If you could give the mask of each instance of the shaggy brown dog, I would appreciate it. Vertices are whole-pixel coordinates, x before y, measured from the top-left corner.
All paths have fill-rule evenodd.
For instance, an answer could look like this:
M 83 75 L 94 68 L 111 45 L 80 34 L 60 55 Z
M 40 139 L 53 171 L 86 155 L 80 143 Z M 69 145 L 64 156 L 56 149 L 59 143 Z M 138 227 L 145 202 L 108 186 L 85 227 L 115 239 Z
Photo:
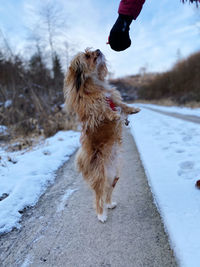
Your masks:
M 140 111 L 128 106 L 122 102 L 119 92 L 110 86 L 105 79 L 107 73 L 107 69 L 104 56 L 100 50 L 92 51 L 86 48 L 86 52 L 78 53 L 72 60 L 65 79 L 64 92 L 65 99 L 68 109 L 76 112 L 82 125 L 81 146 L 76 157 L 76 162 L 78 169 L 94 191 L 96 196 L 96 209 L 98 218 L 101 222 L 105 222 L 107 218 L 107 208 L 114 208 L 117 204 L 111 201 L 111 195 L 114 187 L 119 177 L 119 161 L 120 147 L 122 143 L 122 122 L 125 118 L 124 114 L 133 114 Z

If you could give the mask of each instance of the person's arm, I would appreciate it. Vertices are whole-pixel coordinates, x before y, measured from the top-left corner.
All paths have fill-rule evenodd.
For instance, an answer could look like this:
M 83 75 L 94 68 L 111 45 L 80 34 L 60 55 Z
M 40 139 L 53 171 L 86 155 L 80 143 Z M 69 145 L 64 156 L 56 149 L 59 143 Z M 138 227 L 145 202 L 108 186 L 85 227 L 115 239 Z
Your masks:
M 135 20 L 137 20 L 136 19 L 140 13 L 142 9 L 143 5 L 145 1 L 146 0 L 121 0 L 118 11 L 119 14 L 130 16 Z

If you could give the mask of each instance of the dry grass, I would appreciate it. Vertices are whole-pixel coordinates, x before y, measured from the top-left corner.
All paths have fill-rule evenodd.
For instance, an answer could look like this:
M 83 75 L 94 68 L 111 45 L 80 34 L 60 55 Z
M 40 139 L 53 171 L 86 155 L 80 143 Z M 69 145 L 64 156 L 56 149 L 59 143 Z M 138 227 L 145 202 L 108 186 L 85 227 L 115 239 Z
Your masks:
M 46 92 L 40 88 L 26 87 L 23 89 L 19 88 L 16 92 L 10 95 L 5 95 L 5 101 L 1 103 L 0 110 L 0 125 L 5 125 L 8 129 L 8 134 L 5 136 L 0 136 L 0 141 L 3 141 L 15 139 L 21 136 L 23 138 L 42 135 L 48 137 L 54 135 L 57 131 L 62 130 L 77 129 L 77 122 L 74 114 L 69 113 L 65 110 L 63 110 L 61 105 L 64 101 L 63 96 L 62 87 L 56 92 L 48 91 L 46 88 Z M 8 105 L 7 103 L 9 98 L 10 104 Z M 2 91 L 0 87 L 1 93 Z
M 176 103 L 180 105 L 184 105 L 190 103 L 189 105 L 200 102 L 200 52 L 199 52 L 192 55 L 188 58 L 184 60 L 180 61 L 174 66 L 172 70 L 161 74 L 156 75 L 153 80 L 149 83 L 145 85 L 139 90 L 138 95 L 140 99 L 150 100 L 154 100 L 169 99 Z
M 57 131 L 62 130 L 76 129 L 77 123 L 74 115 L 65 112 L 62 108 L 62 104 L 64 103 L 63 88 L 64 75 L 60 63 L 59 57 L 55 53 L 52 69 L 48 67 L 44 59 L 44 55 L 38 52 L 32 55 L 28 61 L 18 56 L 13 55 L 9 57 L 0 52 L 0 125 L 7 126 L 7 133 L 0 133 L 0 142 L 3 141 L 15 140 L 19 137 L 22 137 L 23 139 L 35 137 L 42 135 L 48 137 L 55 134 Z
M 138 92 L 140 89 L 142 87 L 146 85 L 152 81 L 155 76 L 155 74 L 151 73 L 147 73 L 149 74 L 145 74 L 141 75 L 141 74 L 129 76 L 123 77 L 125 78 L 112 79 L 109 81 L 111 85 L 115 86 L 117 90 L 119 90 L 124 100 L 128 101 L 132 101 L 137 99 L 138 97 Z
M 15 140 L 21 137 L 25 140 L 28 136 L 28 138 L 36 137 L 42 135 L 45 137 L 53 136 L 57 131 L 64 130 L 76 130 L 78 126 L 77 120 L 75 115 L 70 113 L 65 110 L 58 104 L 52 104 L 46 97 L 46 102 L 44 101 L 45 97 L 36 95 L 29 94 L 22 97 L 16 96 L 12 101 L 11 105 L 6 108 L 5 103 L 0 107 L 0 124 L 7 126 L 8 130 L 8 134 L 5 136 L 1 136 L 0 140 L 4 141 Z

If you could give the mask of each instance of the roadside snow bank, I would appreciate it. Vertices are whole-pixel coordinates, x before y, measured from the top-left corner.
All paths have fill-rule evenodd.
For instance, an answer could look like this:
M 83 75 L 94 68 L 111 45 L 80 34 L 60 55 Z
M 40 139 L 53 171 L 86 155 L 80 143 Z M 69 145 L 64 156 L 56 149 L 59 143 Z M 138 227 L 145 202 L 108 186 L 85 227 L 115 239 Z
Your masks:
M 172 246 L 182 266 L 189 267 L 199 267 L 200 238 L 200 190 L 195 188 L 195 181 L 200 178 L 200 125 L 156 113 L 149 110 L 143 109 L 139 114 L 130 117 L 130 127 L 138 148 L 155 201 L 159 209 L 171 241 Z
M 45 143 L 36 147 L 32 151 L 26 152 L 14 152 L 10 153 L 0 150 L 0 225 L 0 233 L 9 232 L 14 227 L 20 228 L 20 224 L 19 222 L 22 215 L 20 212 L 26 207 L 35 205 L 41 195 L 45 190 L 49 184 L 54 182 L 55 176 L 54 172 L 65 162 L 68 160 L 70 155 L 74 153 L 79 146 L 79 141 L 80 133 L 71 131 L 63 132 L 65 131 L 60 131 L 55 135 L 45 140 Z
M 189 115 L 196 116 L 200 117 L 200 108 L 191 108 L 185 107 L 169 106 L 163 106 L 151 104 L 138 104 L 142 107 L 143 105 L 143 107 L 147 107 L 159 110 L 168 112 L 181 114 L 185 115 Z

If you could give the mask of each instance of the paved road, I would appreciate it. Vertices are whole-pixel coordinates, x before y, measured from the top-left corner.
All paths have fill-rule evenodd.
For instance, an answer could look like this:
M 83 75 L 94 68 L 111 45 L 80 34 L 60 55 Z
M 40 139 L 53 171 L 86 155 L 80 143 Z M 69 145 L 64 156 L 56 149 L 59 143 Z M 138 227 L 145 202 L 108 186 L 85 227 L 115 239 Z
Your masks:
M 146 267 L 170 267 L 177 266 L 166 236 L 161 219 L 153 202 L 152 197 L 134 141 L 128 130 L 126 130 L 124 136 L 124 165 L 121 177 L 115 189 L 114 198 L 118 203 L 117 208 L 109 211 L 108 220 L 105 224 L 100 223 L 97 219 L 94 212 L 92 202 L 93 196 L 90 190 L 74 169 L 74 156 L 58 171 L 57 176 L 56 183 L 48 189 L 46 193 L 42 196 L 36 207 L 26 211 L 23 218 L 21 230 L 16 230 L 0 238 L 0 267 L 7 267 L 50 266 L 55 267 L 59 266 L 66 267 Z

